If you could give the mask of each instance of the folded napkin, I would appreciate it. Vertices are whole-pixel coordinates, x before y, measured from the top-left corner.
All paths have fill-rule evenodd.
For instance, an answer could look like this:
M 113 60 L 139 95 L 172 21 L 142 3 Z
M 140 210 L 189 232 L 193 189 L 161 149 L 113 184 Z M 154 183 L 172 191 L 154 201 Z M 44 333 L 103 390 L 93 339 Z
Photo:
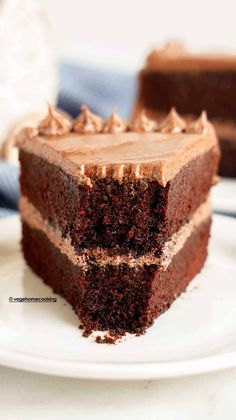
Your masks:
M 87 104 L 91 110 L 105 118 L 109 116 L 113 107 L 122 118 L 128 118 L 132 109 L 136 93 L 136 78 L 133 74 L 117 73 L 95 69 L 80 67 L 74 64 L 66 63 L 62 63 L 60 67 L 61 85 L 58 103 L 59 108 L 63 109 L 74 117 L 78 115 L 81 105 Z
M 77 116 L 80 111 L 81 105 L 87 104 L 92 111 L 104 117 L 108 117 L 113 107 L 122 118 L 128 118 L 132 109 L 136 93 L 136 79 L 134 75 L 118 73 L 83 67 L 70 63 L 62 63 L 60 67 L 60 89 L 58 101 L 58 107 L 67 112 L 73 117 Z M 5 217 L 17 211 L 17 206 L 19 195 L 19 186 L 18 182 L 19 168 L 17 165 L 12 165 L 0 160 L 0 218 Z
M 19 195 L 18 179 L 19 173 L 19 167 L 16 165 L 9 164 L 1 160 L 0 161 L 0 218 L 5 217 L 17 211 L 17 206 Z

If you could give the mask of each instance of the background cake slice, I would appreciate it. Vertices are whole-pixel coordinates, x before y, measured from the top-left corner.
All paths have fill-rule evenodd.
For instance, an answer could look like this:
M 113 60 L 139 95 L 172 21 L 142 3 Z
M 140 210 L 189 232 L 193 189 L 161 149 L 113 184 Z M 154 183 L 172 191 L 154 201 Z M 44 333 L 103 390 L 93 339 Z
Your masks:
M 48 284 L 71 303 L 86 330 L 108 330 L 118 333 L 144 331 L 147 326 L 151 325 L 156 317 L 166 310 L 203 266 L 207 253 L 207 246 L 211 221 L 211 212 L 209 202 L 209 191 L 216 173 L 219 157 L 218 142 L 213 128 L 204 115 L 189 127 L 173 109 L 159 128 L 142 113 L 131 128 L 115 114 L 106 123 L 85 108 L 79 118 L 73 123 L 64 116 L 50 110 L 50 114 L 39 126 L 38 130 L 24 129 L 19 137 L 21 172 L 21 214 L 23 226 L 22 246 L 25 258 L 30 267 Z
M 145 108 L 149 117 L 159 120 L 169 111 L 170 107 L 174 105 L 185 118 L 190 120 L 198 115 L 203 109 L 207 110 L 208 115 L 215 127 L 220 140 L 222 151 L 222 157 L 220 165 L 220 174 L 224 176 L 236 176 L 236 56 L 219 54 L 192 54 L 186 51 L 184 47 L 178 43 L 169 43 L 163 48 L 157 49 L 152 51 L 147 58 L 146 63 L 139 75 L 139 90 L 134 115 L 139 114 L 140 110 Z

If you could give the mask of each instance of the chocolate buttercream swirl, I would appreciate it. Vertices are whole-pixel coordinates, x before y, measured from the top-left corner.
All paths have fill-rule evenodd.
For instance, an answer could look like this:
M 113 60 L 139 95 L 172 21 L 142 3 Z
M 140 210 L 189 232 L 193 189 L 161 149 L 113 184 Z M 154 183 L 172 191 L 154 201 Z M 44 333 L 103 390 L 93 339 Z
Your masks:
M 157 130 L 157 122 L 153 120 L 148 118 L 144 109 L 138 116 L 135 120 L 133 124 L 132 129 L 137 132 L 153 132 Z
M 38 129 L 34 127 L 26 127 L 22 129 L 26 131 L 25 132 L 24 134 L 27 135 L 28 138 L 31 139 L 36 137 L 39 133 Z
M 195 121 L 190 124 L 187 128 L 186 132 L 189 133 L 203 134 L 207 134 L 209 126 L 209 122 L 208 120 L 206 111 L 202 111 L 202 112 L 199 118 Z
M 181 41 L 175 40 L 167 42 L 162 48 L 157 48 L 152 51 L 151 52 L 148 56 L 147 59 L 147 65 L 151 65 L 160 59 L 169 59 L 182 55 L 186 54 L 186 49 L 184 45 Z
M 70 118 L 65 115 L 65 114 L 54 109 L 53 108 L 49 103 L 48 105 L 48 114 L 45 119 L 44 119 L 40 122 L 38 126 L 38 130 L 39 134 L 47 136 L 59 136 L 68 134 L 71 131 L 72 127 L 72 122 Z
M 119 133 L 126 132 L 128 128 L 128 126 L 126 122 L 120 118 L 116 112 L 114 110 L 111 115 L 104 124 L 103 126 L 103 130 L 101 130 L 105 133 Z
M 103 126 L 103 122 L 102 118 L 97 115 L 92 113 L 87 106 L 83 105 L 81 108 L 81 113 L 77 118 L 74 123 L 73 128 L 74 131 L 81 134 L 93 134 L 100 133 L 102 130 Z
M 170 133 L 175 134 L 183 132 L 186 128 L 186 124 L 185 120 L 181 118 L 179 114 L 177 113 L 175 108 L 171 108 L 170 112 L 169 113 L 166 118 L 160 126 L 160 132 L 165 133 Z
M 161 53 L 168 56 L 174 56 L 186 53 L 186 49 L 184 43 L 179 40 L 171 40 L 166 43 L 162 49 L 158 50 Z

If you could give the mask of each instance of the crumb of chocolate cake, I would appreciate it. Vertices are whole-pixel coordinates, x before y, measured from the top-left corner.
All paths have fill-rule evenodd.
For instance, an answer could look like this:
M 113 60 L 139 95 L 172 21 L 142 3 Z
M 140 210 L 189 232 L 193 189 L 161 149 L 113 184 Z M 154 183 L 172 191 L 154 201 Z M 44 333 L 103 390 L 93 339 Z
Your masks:
M 125 334 L 123 335 L 117 334 L 110 332 L 101 337 L 100 335 L 99 335 L 95 337 L 95 342 L 99 344 L 115 344 L 120 341 Z
M 116 343 L 121 341 L 124 336 L 126 335 L 126 331 L 118 332 L 108 331 L 106 334 L 102 335 L 94 335 L 95 331 L 94 331 L 90 329 L 85 329 L 83 333 L 82 332 L 82 336 L 86 338 L 91 337 L 96 343 L 101 344 L 116 344 Z M 80 329 L 84 329 L 84 325 L 80 324 L 78 328 Z
M 95 338 L 95 342 L 99 344 L 115 344 L 115 340 L 111 337 L 107 336 L 101 337 L 102 336 L 98 336 Z
M 91 335 L 93 331 L 88 329 L 85 329 L 82 334 L 83 337 L 87 338 Z
M 136 331 L 135 336 L 138 337 L 146 333 L 147 328 L 144 327 L 143 329 L 139 329 L 141 330 L 137 332 Z

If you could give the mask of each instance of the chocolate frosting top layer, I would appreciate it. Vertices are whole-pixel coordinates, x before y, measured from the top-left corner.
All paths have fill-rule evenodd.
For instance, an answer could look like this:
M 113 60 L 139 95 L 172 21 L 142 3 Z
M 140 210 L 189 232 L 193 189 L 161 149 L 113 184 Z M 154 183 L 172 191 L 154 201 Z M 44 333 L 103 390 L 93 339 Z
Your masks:
M 169 72 L 174 71 L 199 71 L 208 70 L 213 71 L 222 70 L 226 71 L 229 70 L 233 71 L 236 70 L 236 55 L 224 54 L 211 54 L 209 53 L 195 54 L 188 52 L 182 44 L 178 42 L 169 42 L 162 48 L 155 49 L 148 55 L 144 72 L 156 70 Z
M 209 124 L 207 132 L 202 133 L 178 133 L 178 134 L 154 132 L 130 132 L 110 134 L 101 133 L 81 135 L 74 132 L 64 136 L 53 137 L 37 136 L 33 138 L 29 129 L 23 130 L 18 139 L 18 144 L 20 148 L 29 152 L 42 156 L 50 161 L 55 162 L 74 175 L 78 177 L 80 182 L 84 182 L 91 186 L 94 177 L 112 177 L 121 180 L 125 177 L 154 179 L 158 181 L 160 185 L 165 186 L 169 180 L 175 176 L 183 166 L 196 157 L 213 147 L 218 147 L 218 142 L 213 127 Z

